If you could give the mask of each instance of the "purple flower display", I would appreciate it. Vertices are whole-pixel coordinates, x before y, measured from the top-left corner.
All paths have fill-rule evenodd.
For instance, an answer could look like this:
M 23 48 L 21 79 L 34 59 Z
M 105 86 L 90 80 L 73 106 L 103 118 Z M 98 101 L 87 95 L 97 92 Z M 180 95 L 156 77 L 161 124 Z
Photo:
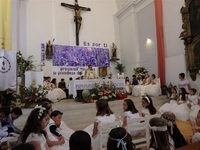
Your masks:
M 53 66 L 86 66 L 90 64 L 95 67 L 106 67 L 110 66 L 109 57 L 109 50 L 104 48 L 95 48 L 87 47 L 69 46 L 57 45 L 53 45 Z

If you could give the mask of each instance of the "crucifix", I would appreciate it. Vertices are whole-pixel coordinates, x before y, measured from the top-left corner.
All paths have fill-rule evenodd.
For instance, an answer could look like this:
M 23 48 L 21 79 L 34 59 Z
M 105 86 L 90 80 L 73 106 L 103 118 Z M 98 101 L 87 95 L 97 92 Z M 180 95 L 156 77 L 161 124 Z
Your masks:
M 65 3 L 61 3 L 61 6 L 68 7 L 66 8 L 74 9 L 75 12 L 74 21 L 76 25 L 76 45 L 79 45 L 79 33 L 81 26 L 82 19 L 81 14 L 82 9 L 84 11 L 91 11 L 91 9 L 86 7 L 79 6 L 78 1 L 79 0 L 75 0 L 75 5 L 73 5 Z

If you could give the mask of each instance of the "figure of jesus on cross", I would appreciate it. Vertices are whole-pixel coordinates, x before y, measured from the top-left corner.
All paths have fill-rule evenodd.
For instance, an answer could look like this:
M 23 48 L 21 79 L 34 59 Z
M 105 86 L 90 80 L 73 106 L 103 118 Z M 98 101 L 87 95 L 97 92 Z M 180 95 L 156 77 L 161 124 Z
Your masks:
M 68 7 L 66 8 L 74 9 L 75 12 L 74 21 L 76 25 L 76 45 L 79 45 L 79 33 L 81 26 L 82 19 L 81 14 L 81 12 L 82 10 L 87 11 L 91 11 L 91 9 L 86 7 L 79 6 L 78 1 L 79 0 L 75 0 L 75 5 L 73 5 L 65 3 L 61 3 L 61 6 Z

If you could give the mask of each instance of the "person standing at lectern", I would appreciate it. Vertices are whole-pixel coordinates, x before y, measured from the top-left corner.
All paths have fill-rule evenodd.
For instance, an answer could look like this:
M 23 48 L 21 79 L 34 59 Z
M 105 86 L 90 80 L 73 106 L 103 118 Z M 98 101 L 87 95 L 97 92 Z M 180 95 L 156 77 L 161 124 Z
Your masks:
M 96 79 L 97 77 L 95 71 L 94 69 L 93 71 L 92 65 L 88 65 L 88 69 L 85 70 L 84 78 L 87 79 Z

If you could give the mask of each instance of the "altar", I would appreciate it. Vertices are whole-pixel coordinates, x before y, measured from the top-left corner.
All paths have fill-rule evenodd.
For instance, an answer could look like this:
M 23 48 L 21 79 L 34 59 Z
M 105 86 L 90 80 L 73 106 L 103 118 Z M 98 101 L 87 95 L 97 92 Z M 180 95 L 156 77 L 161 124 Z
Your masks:
M 123 79 L 95 79 L 89 80 L 83 79 L 85 80 L 73 80 L 69 82 L 69 95 L 72 94 L 73 94 L 73 98 L 75 98 L 77 95 L 77 90 L 92 89 L 94 88 L 94 84 L 97 83 L 103 82 L 112 81 L 112 82 L 115 86 L 117 88 L 125 88 L 125 80 Z

